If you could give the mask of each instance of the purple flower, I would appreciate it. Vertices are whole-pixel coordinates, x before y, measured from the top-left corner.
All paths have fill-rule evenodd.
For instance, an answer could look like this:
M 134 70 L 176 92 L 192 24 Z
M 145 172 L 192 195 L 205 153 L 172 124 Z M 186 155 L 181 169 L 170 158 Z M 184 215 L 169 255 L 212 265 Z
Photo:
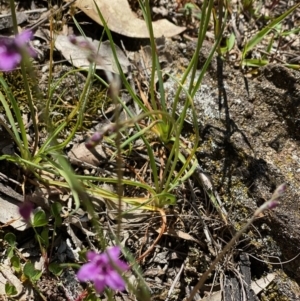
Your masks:
M 271 199 L 273 200 L 277 200 L 278 199 L 284 195 L 287 189 L 287 185 L 284 183 L 280 185 L 279 185 L 274 192 Z
M 110 134 L 116 132 L 116 130 L 117 128 L 115 123 L 110 123 L 102 128 L 100 131 L 96 132 L 86 141 L 85 145 L 87 149 L 91 149 L 93 148 L 102 141 L 105 135 Z
M 33 204 L 30 202 L 25 200 L 20 206 L 19 208 L 19 212 L 20 214 L 26 222 L 28 222 L 33 209 Z
M 22 57 L 22 51 L 25 51 L 29 55 L 33 57 L 36 55 L 35 51 L 26 44 L 31 38 L 32 40 L 33 35 L 31 31 L 24 31 L 20 34 L 19 34 L 14 38 L 4 37 L 0 37 L 0 69 L 4 71 L 10 71 L 16 68 L 20 64 Z
M 95 132 L 88 140 L 85 144 L 85 145 L 87 149 L 91 149 L 95 147 L 98 143 L 103 140 L 103 133 L 97 132 Z
M 117 246 L 106 249 L 105 253 L 99 254 L 93 251 L 87 251 L 87 259 L 90 261 L 81 267 L 77 273 L 77 277 L 81 282 L 85 282 L 90 281 L 94 283 L 95 288 L 98 293 L 102 293 L 105 287 L 109 287 L 114 290 L 119 290 L 121 291 L 125 289 L 125 282 L 119 273 L 119 272 L 123 272 L 129 269 L 129 266 L 123 261 L 119 259 L 120 252 L 120 248 Z M 116 267 L 118 271 L 114 268 Z

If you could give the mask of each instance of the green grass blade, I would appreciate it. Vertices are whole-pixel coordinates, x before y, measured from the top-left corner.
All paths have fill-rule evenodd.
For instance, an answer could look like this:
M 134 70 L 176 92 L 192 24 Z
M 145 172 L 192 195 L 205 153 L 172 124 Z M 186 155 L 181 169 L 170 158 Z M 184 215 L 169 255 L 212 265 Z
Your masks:
M 300 70 L 300 65 L 298 64 L 286 64 L 283 66 L 285 66 L 292 69 L 296 70 Z
M 275 19 L 273 21 L 260 31 L 252 38 L 247 42 L 243 50 L 242 60 L 244 60 L 245 57 L 250 50 L 254 48 L 257 44 L 261 42 L 266 35 L 273 29 L 283 20 L 300 6 L 300 3 L 298 3 L 284 13 L 282 15 Z
M 202 7 L 202 15 L 200 23 L 198 35 L 198 39 L 195 52 L 192 59 L 192 71 L 190 84 L 188 90 L 189 93 L 191 93 L 193 89 L 194 79 L 196 74 L 198 62 L 199 58 L 200 50 L 203 44 L 203 42 L 205 38 L 209 23 L 213 6 L 213 1 L 205 0 L 204 1 Z
M 261 67 L 266 65 L 270 62 L 268 60 L 262 59 L 244 59 L 242 62 L 242 66 L 253 67 Z
M 156 47 L 153 30 L 151 16 L 151 11 L 150 7 L 149 0 L 144 0 L 146 1 L 139 1 L 140 6 L 143 13 L 143 16 L 146 22 L 146 24 L 148 28 L 150 41 L 152 58 L 152 66 L 150 80 L 150 94 L 151 104 L 153 109 L 156 110 L 158 109 L 155 97 L 155 75 L 156 69 L 155 67 L 159 66 Z M 164 110 L 166 109 L 165 107 Z
M 11 111 L 10 107 L 3 94 L 0 91 L 0 100 L 5 110 L 6 116 L 14 134 L 13 138 L 16 142 L 20 150 L 21 154 L 27 157 L 26 154 L 28 151 L 28 142 L 25 127 L 19 107 L 17 102 L 3 78 L 0 75 L 0 82 L 4 89 L 6 93 L 6 95 L 10 101 L 12 107 L 12 111 Z M 21 135 L 21 137 L 20 137 L 18 129 L 15 123 L 16 122 L 18 124 Z M 16 121 L 14 118 L 12 114 L 12 112 L 13 111 L 15 115 Z

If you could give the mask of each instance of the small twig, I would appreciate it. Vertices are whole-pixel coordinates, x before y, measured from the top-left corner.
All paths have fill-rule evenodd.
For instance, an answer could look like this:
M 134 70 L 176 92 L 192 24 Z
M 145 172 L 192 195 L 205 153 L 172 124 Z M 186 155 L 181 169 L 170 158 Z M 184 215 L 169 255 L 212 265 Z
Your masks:
M 47 11 L 47 8 L 40 8 L 36 9 L 28 10 L 24 11 L 25 14 L 37 13 L 41 13 Z
M 183 263 L 180 268 L 180 269 L 175 278 L 169 290 L 167 297 L 165 301 L 168 301 L 175 287 L 176 283 L 177 283 L 184 268 L 184 263 Z
M 3 185 L 5 184 L 0 183 L 0 192 L 5 195 L 11 198 L 20 202 L 22 202 L 24 201 L 24 197 L 20 194 L 18 193 L 12 188 L 8 186 Z
M 160 213 L 162 220 L 162 225 L 159 233 L 157 237 L 151 246 L 141 255 L 139 257 L 137 260 L 139 262 L 141 261 L 152 252 L 155 246 L 161 238 L 163 235 L 166 229 L 167 220 L 166 215 L 163 209 L 157 208 L 155 209 Z
M 213 243 L 214 245 L 216 244 L 215 241 L 213 241 L 212 235 L 209 230 L 209 229 L 201 215 L 194 205 L 196 201 L 196 198 L 191 182 L 190 178 L 188 181 L 188 185 L 189 185 L 191 191 L 191 195 L 193 199 L 193 201 L 189 203 L 195 212 L 198 216 L 202 224 L 203 228 L 203 232 L 206 238 L 207 244 L 209 251 L 213 254 L 211 255 L 216 256 L 216 253 L 213 247 Z
M 53 16 L 59 12 L 65 9 L 75 2 L 77 0 L 72 0 L 61 7 L 57 9 L 52 12 L 50 11 L 36 23 L 32 26 L 27 29 L 31 30 L 35 30 L 36 29 L 42 24 L 48 20 L 50 16 Z
M 22 186 L 20 185 L 22 184 L 17 181 L 9 177 L 1 172 L 0 173 L 0 178 L 6 181 L 9 181 L 19 186 Z
M 41 9 L 36 9 L 24 11 L 21 12 L 27 14 L 36 13 L 41 13 L 47 11 L 47 8 L 39 8 Z M 9 14 L 2 14 L 1 13 L 0 18 L 10 17 L 12 16 L 10 12 Z
M 296 259 L 300 254 L 300 253 L 299 253 L 291 259 L 288 260 L 283 262 L 279 261 L 281 262 L 272 262 L 260 259 L 257 257 L 251 254 L 247 253 L 245 253 L 249 256 L 257 260 L 258 261 L 259 261 L 266 264 L 277 265 L 281 265 L 289 263 Z M 278 259 L 280 260 L 279 257 Z M 271 257 L 270 255 L 269 257 Z

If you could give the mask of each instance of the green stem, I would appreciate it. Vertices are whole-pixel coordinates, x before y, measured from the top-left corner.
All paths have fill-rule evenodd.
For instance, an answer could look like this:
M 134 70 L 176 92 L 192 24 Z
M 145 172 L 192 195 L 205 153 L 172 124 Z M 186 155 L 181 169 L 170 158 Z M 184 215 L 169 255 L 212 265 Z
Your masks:
M 13 29 L 16 36 L 18 33 L 18 25 L 17 21 L 16 12 L 15 4 L 14 0 L 10 0 L 10 5 L 12 18 L 13 24 Z

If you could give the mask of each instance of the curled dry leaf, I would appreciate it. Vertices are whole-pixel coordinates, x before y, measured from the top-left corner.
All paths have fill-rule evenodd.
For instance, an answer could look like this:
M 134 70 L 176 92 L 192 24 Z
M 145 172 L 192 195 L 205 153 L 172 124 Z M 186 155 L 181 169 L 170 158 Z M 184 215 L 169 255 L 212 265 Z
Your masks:
M 110 30 L 129 37 L 138 38 L 149 38 L 148 28 L 145 21 L 140 19 L 132 12 L 127 0 L 79 0 L 75 2 L 75 6 L 81 10 L 98 24 L 103 25 L 98 14 L 97 6 L 107 23 L 108 27 Z M 161 19 L 152 23 L 153 25 L 154 37 L 162 37 L 160 36 L 171 37 L 177 35 L 184 31 L 186 27 L 180 27 L 173 24 L 165 19 Z M 64 0 L 67 2 L 71 0 Z
M 60 51 L 65 58 L 67 60 L 77 68 L 81 68 L 88 67 L 90 63 L 87 58 L 88 53 L 82 49 L 75 45 L 71 43 L 68 36 L 58 35 L 55 40 L 55 45 L 56 49 Z M 92 43 L 95 49 L 99 49 L 98 52 L 100 58 L 101 56 L 101 60 L 97 61 L 96 69 L 100 70 L 104 70 L 115 73 L 118 73 L 118 70 L 114 60 L 113 53 L 109 41 L 99 43 L 99 41 L 93 40 L 90 38 L 85 38 L 91 43 Z M 120 64 L 124 73 L 127 73 L 128 67 L 130 64 L 127 58 L 123 52 L 119 47 L 115 45 L 116 51 L 118 58 Z M 79 37 L 76 39 L 85 39 L 84 37 Z

